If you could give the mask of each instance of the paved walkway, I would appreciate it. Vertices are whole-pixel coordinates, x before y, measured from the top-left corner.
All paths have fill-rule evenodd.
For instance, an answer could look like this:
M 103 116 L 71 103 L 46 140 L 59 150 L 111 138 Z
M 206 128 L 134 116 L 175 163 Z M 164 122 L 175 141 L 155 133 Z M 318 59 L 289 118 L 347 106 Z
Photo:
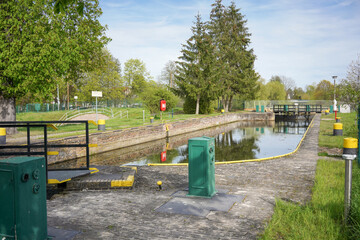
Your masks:
M 276 198 L 294 202 L 305 203 L 311 199 L 311 190 L 314 180 L 317 158 L 318 135 L 321 116 L 316 114 L 313 125 L 298 152 L 288 157 L 268 161 L 223 165 L 216 165 L 216 188 L 229 190 L 229 194 L 246 196 L 243 202 L 237 203 L 227 212 L 211 212 L 205 217 L 201 217 L 157 212 L 153 211 L 171 199 L 174 192 L 186 189 L 188 182 L 188 167 L 139 167 L 134 189 L 130 190 L 117 190 L 72 192 L 60 195 L 56 195 L 48 202 L 48 222 L 50 226 L 83 232 L 73 239 L 256 239 L 263 230 L 267 222 L 271 217 Z M 159 191 L 156 184 L 158 180 L 163 180 L 163 190 Z

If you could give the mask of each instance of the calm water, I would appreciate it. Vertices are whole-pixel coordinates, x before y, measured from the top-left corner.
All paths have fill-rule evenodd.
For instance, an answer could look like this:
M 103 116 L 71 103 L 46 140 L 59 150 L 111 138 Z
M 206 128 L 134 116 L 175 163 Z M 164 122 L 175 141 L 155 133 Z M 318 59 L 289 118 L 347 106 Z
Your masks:
M 242 127 L 236 126 L 232 129 L 219 133 L 214 132 L 214 134 L 209 133 L 205 136 L 214 137 L 215 139 L 215 158 L 217 162 L 224 161 L 242 160 L 249 159 L 254 159 L 274 156 L 288 153 L 296 149 L 297 146 L 306 130 L 309 123 L 307 122 L 276 122 L 274 126 L 252 127 Z M 185 143 L 175 147 L 171 147 L 170 143 L 160 150 L 134 160 L 126 165 L 144 165 L 150 163 L 184 163 L 188 162 L 187 156 L 188 152 L 187 141 Z M 200 134 L 199 136 L 204 136 Z
M 115 150 L 90 156 L 90 165 L 144 165 L 150 163 L 186 163 L 187 161 L 188 146 L 187 148 L 188 139 L 201 136 L 215 137 L 215 155 L 216 161 L 226 161 L 252 159 L 274 156 L 289 153 L 295 149 L 307 128 L 309 122 L 270 122 L 266 123 L 238 122 L 206 129 L 186 134 L 128 147 Z M 85 157 L 52 165 L 49 168 L 71 168 L 84 166 L 86 162 Z

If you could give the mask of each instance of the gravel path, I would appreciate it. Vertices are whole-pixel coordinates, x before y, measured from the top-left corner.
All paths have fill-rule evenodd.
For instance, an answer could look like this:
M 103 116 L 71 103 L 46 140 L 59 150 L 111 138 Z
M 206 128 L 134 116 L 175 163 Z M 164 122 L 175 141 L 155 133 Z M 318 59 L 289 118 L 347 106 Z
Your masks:
M 318 135 L 320 122 L 320 115 L 315 115 L 314 123 L 298 152 L 290 156 L 278 159 L 266 161 L 224 165 L 216 165 L 216 188 L 229 190 L 229 194 L 246 196 L 243 202 L 237 203 L 227 212 L 212 212 L 205 217 L 201 217 L 155 212 L 155 209 L 171 199 L 171 194 L 176 191 L 186 189 L 188 182 L 188 167 L 139 167 L 134 189 L 130 190 L 92 191 L 72 192 L 61 195 L 56 195 L 53 199 L 48 201 L 48 222 L 50 226 L 74 230 L 83 232 L 74 239 L 256 239 L 263 230 L 267 222 L 271 217 L 276 198 L 303 204 L 311 199 L 311 190 L 314 180 L 317 158 Z M 159 191 L 156 185 L 157 180 L 163 180 L 163 190 Z

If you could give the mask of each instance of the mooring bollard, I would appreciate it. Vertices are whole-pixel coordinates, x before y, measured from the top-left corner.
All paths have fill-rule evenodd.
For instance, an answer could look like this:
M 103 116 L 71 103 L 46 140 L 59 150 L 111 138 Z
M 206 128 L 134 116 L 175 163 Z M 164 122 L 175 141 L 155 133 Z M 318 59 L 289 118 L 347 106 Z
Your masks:
M 105 131 L 105 120 L 103 119 L 99 119 L 98 122 L 98 130 Z
M 343 134 L 343 124 L 341 123 L 334 123 L 333 126 L 333 136 L 342 136 Z
M 343 149 L 343 153 L 342 157 L 345 161 L 345 181 L 344 202 L 344 219 L 345 223 L 346 223 L 350 209 L 351 199 L 352 176 L 352 161 L 356 158 L 357 154 L 358 139 L 354 138 L 344 138 Z
M 6 144 L 6 129 L 4 128 L 0 128 L 0 144 Z
M 341 119 L 341 117 L 336 117 L 336 122 L 339 123 Z

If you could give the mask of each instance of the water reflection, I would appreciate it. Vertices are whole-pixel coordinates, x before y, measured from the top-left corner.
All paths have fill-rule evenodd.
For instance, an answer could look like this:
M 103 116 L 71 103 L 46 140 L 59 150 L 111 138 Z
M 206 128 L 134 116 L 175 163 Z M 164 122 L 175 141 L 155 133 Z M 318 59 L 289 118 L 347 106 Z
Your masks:
M 216 161 L 228 161 L 260 158 L 274 156 L 284 154 L 293 151 L 296 147 L 309 124 L 310 123 L 302 121 L 303 122 L 276 122 L 260 123 L 238 122 L 198 131 L 165 139 L 142 144 L 95 155 L 90 158 L 91 165 L 145 165 L 149 163 L 186 163 L 188 151 L 187 143 L 189 138 L 204 136 L 215 137 L 215 157 Z M 78 167 L 84 164 L 85 160 L 81 158 L 52 166 L 58 168 L 67 167 Z

